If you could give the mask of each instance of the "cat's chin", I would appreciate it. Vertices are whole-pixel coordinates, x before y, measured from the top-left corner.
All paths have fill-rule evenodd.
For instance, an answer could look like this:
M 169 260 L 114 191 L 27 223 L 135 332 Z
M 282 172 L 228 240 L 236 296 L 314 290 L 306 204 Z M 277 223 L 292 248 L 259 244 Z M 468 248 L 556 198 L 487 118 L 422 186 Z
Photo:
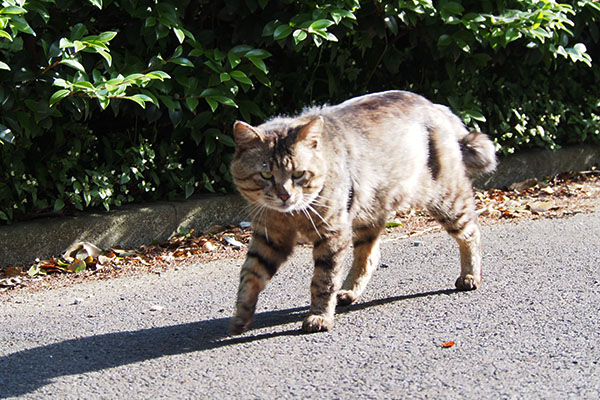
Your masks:
M 282 213 L 288 213 L 292 214 L 296 212 L 300 212 L 302 208 L 302 207 L 299 206 L 301 205 L 295 204 L 292 205 L 282 206 L 277 207 L 276 210 Z
M 265 205 L 270 209 L 284 214 L 292 214 L 297 212 L 301 212 L 304 207 L 303 204 L 282 204 L 276 205 L 269 204 Z

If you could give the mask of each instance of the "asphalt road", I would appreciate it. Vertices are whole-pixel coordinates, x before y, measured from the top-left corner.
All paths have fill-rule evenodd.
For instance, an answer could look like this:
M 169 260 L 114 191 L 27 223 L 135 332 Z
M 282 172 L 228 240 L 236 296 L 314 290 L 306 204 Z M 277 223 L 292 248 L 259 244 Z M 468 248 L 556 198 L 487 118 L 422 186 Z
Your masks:
M 387 236 L 382 246 L 382 262 L 388 266 L 379 269 L 358 304 L 338 309 L 336 325 L 331 333 L 300 334 L 301 321 L 309 304 L 310 250 L 301 248 L 277 275 L 261 297 L 252 330 L 237 338 L 226 337 L 228 319 L 232 311 L 241 259 L 187 266 L 165 273 L 100 281 L 34 294 L 21 294 L 0 304 L 0 398 L 62 399 L 235 399 L 408 399 L 412 398 L 485 399 L 600 399 L 600 212 L 563 219 L 505 224 L 482 228 L 485 242 L 484 285 L 476 292 L 460 293 L 452 289 L 458 273 L 458 250 L 452 239 L 443 233 L 405 240 Z M 442 348 L 442 342 L 455 341 L 454 347 Z

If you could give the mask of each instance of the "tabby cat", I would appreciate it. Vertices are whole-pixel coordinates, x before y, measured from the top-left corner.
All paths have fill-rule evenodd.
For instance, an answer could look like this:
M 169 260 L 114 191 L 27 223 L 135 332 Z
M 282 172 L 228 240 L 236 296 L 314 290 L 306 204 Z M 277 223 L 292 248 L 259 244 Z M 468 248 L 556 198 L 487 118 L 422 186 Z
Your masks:
M 311 284 L 311 306 L 301 328 L 308 332 L 328 330 L 333 327 L 336 304 L 345 305 L 353 303 L 361 294 L 379 263 L 379 238 L 390 213 L 398 208 L 419 206 L 427 209 L 458 243 L 461 257 L 461 273 L 455 284 L 459 290 L 477 289 L 482 279 L 480 233 L 469 174 L 492 172 L 496 165 L 494 145 L 485 135 L 467 131 L 461 121 L 444 106 L 434 104 L 419 95 L 402 91 L 388 91 L 355 98 L 338 105 L 312 108 L 295 117 L 276 117 L 257 127 L 239 121 L 234 124 L 236 152 L 230 169 L 239 192 L 249 201 L 253 217 L 254 233 L 241 271 L 235 313 L 230 323 L 230 334 L 239 334 L 248 328 L 254 314 L 258 296 L 289 255 L 300 238 L 313 243 L 314 272 Z M 341 272 L 346 251 L 353 244 L 353 264 L 342 286 Z

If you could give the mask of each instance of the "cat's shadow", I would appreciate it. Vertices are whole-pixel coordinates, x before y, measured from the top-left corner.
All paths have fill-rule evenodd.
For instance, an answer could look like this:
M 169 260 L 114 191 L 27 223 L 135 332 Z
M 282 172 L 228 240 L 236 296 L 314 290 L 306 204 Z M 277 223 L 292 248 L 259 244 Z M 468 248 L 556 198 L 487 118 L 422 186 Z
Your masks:
M 29 393 L 49 383 L 56 377 L 99 371 L 165 356 L 208 350 L 226 346 L 263 340 L 275 337 L 303 334 L 297 325 L 294 329 L 263 333 L 252 334 L 253 330 L 275 327 L 301 321 L 308 310 L 308 306 L 289 309 L 263 312 L 256 315 L 248 333 L 238 337 L 227 336 L 228 317 L 170 326 L 104 334 L 68 340 L 21 351 L 0 357 L 0 398 L 15 397 Z M 441 290 L 369 301 L 337 308 L 337 314 L 342 314 L 389 303 L 415 298 L 455 293 L 454 289 Z

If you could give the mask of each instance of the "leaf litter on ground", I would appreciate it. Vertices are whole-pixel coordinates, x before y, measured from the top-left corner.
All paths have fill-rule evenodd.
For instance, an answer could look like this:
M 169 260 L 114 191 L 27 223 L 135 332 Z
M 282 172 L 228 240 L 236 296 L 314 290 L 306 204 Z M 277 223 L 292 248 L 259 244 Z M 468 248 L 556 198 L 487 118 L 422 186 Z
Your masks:
M 36 259 L 33 264 L 24 266 L 11 266 L 0 271 L 0 293 L 8 293 L 25 288 L 35 290 L 58 287 L 90 279 L 102 279 L 145 272 L 161 273 L 166 270 L 188 263 L 203 263 L 219 259 L 244 257 L 252 234 L 250 222 L 243 222 L 238 225 L 215 225 L 198 234 L 193 229 L 182 230 L 166 241 L 144 245 L 136 249 L 124 249 L 117 247 L 103 250 L 89 242 L 79 242 L 71 246 L 59 257 L 42 260 Z M 527 219 L 560 218 L 580 213 L 592 212 L 600 203 L 600 172 L 594 168 L 588 171 L 565 173 L 539 181 L 534 178 L 513 184 L 504 190 L 499 189 L 475 190 L 476 206 L 480 221 L 483 225 Z M 443 230 L 424 210 L 411 209 L 397 212 L 386 225 L 386 233 L 402 233 L 402 237 L 412 237 Z

